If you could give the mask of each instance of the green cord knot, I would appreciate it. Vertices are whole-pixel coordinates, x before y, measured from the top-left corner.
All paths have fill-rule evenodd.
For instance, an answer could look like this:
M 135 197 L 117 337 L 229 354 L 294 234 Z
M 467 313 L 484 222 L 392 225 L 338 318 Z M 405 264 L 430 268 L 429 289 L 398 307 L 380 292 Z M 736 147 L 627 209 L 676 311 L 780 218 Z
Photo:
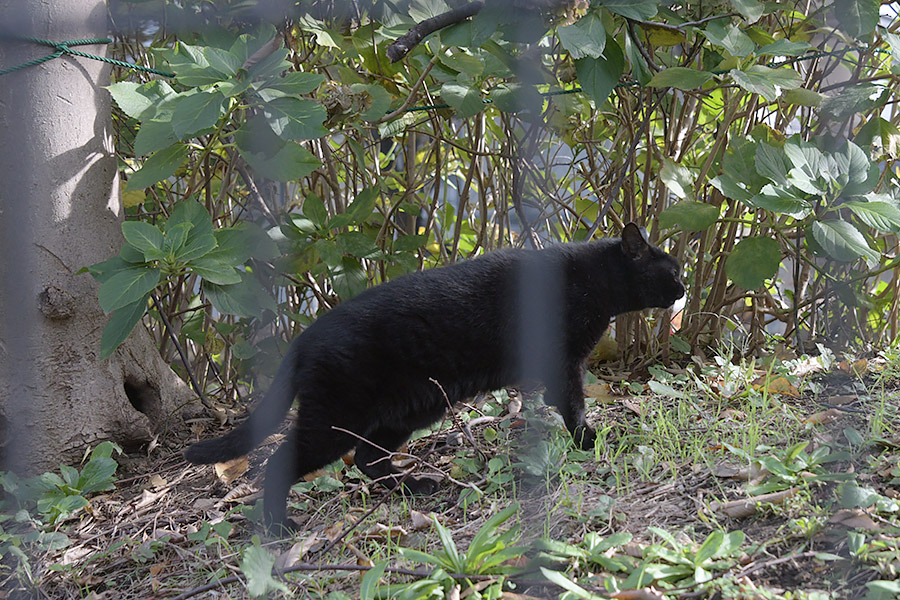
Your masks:
M 109 38 L 92 38 L 62 41 L 58 42 L 25 36 L 12 36 L 5 34 L 0 34 L 0 38 L 18 39 L 53 48 L 56 52 L 9 68 L 0 69 L 0 76 L 31 66 L 35 66 L 67 54 L 104 62 L 128 69 L 147 72 L 166 77 L 174 77 L 174 74 L 99 56 L 72 49 L 71 46 L 109 44 L 114 41 Z

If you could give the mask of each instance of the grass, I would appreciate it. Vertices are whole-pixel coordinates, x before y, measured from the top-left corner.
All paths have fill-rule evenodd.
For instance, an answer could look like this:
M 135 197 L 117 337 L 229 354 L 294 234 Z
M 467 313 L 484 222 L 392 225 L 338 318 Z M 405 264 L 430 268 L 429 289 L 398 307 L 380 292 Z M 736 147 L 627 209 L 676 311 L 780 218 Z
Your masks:
M 751 361 L 721 357 L 672 369 L 652 368 L 650 380 L 623 380 L 620 373 L 600 370 L 588 386 L 589 416 L 598 433 L 594 452 L 575 450 L 557 415 L 534 398 L 511 397 L 504 392 L 482 398 L 410 444 L 410 454 L 424 458 L 426 472 L 443 477 L 440 493 L 428 498 L 393 497 L 370 485 L 354 466 L 338 462 L 316 478 L 296 485 L 289 509 L 301 532 L 289 539 L 268 539 L 255 526 L 262 461 L 275 447 L 274 440 L 253 453 L 247 470 L 226 484 L 207 468 L 188 466 L 180 460 L 181 439 L 145 460 L 119 456 L 116 489 L 107 492 L 102 478 L 86 487 L 86 467 L 43 480 L 54 484 L 39 506 L 41 490 L 7 499 L 0 523 L 2 597 L 87 598 L 207 598 L 286 597 L 337 600 L 344 598 L 672 598 L 896 598 L 900 565 L 900 457 L 898 446 L 899 357 L 888 351 L 863 363 L 833 357 Z M 12 493 L 16 480 L 6 475 L 3 484 Z M 459 423 L 470 423 L 471 439 Z

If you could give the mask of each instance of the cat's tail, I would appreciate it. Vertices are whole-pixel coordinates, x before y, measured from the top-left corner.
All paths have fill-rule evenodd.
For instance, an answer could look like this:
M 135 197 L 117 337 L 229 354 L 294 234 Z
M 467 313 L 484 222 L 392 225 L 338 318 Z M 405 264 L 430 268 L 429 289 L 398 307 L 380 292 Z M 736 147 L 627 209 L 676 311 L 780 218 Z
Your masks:
M 273 432 L 283 420 L 298 392 L 298 380 L 296 362 L 296 343 L 289 350 L 282 362 L 271 386 L 263 399 L 253 411 L 247 419 L 227 434 L 219 438 L 201 441 L 192 445 L 185 451 L 184 456 L 187 461 L 196 464 L 209 464 L 231 460 L 247 454 Z

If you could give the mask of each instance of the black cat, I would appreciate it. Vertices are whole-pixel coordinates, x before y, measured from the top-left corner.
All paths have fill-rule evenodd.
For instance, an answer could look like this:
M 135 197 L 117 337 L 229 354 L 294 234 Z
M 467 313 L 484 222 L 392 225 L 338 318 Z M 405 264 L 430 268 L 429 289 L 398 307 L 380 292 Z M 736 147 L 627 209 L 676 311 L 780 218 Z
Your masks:
M 278 427 L 295 399 L 300 399 L 296 426 L 267 463 L 263 511 L 268 524 L 286 524 L 286 500 L 290 487 L 305 474 L 329 464 L 356 447 L 355 462 L 362 472 L 392 489 L 401 477 L 382 449 L 395 452 L 414 431 L 440 420 L 447 408 L 446 396 L 453 402 L 528 380 L 539 380 L 545 387 L 544 401 L 559 410 L 569 431 L 583 448 L 593 448 L 596 434 L 585 422 L 583 384 L 584 362 L 614 315 L 651 307 L 668 307 L 684 295 L 678 261 L 648 243 L 639 227 L 629 222 L 620 238 L 559 245 L 542 250 L 505 249 L 449 266 L 413 273 L 367 290 L 323 315 L 292 342 L 267 395 L 243 423 L 221 438 L 194 443 L 184 454 L 189 462 L 206 464 L 233 459 L 249 452 Z M 402 486 L 412 493 L 432 493 L 438 485 L 432 479 L 407 477 Z

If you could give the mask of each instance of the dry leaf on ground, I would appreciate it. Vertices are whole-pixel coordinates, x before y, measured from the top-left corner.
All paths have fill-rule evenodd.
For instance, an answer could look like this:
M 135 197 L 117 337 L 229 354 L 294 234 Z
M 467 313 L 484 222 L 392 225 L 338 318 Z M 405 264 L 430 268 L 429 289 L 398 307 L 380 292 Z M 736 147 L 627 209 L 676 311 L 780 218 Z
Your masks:
M 246 472 L 249 463 L 247 457 L 241 457 L 233 460 L 215 464 L 214 467 L 217 477 L 226 485 L 230 485 L 233 481 Z

